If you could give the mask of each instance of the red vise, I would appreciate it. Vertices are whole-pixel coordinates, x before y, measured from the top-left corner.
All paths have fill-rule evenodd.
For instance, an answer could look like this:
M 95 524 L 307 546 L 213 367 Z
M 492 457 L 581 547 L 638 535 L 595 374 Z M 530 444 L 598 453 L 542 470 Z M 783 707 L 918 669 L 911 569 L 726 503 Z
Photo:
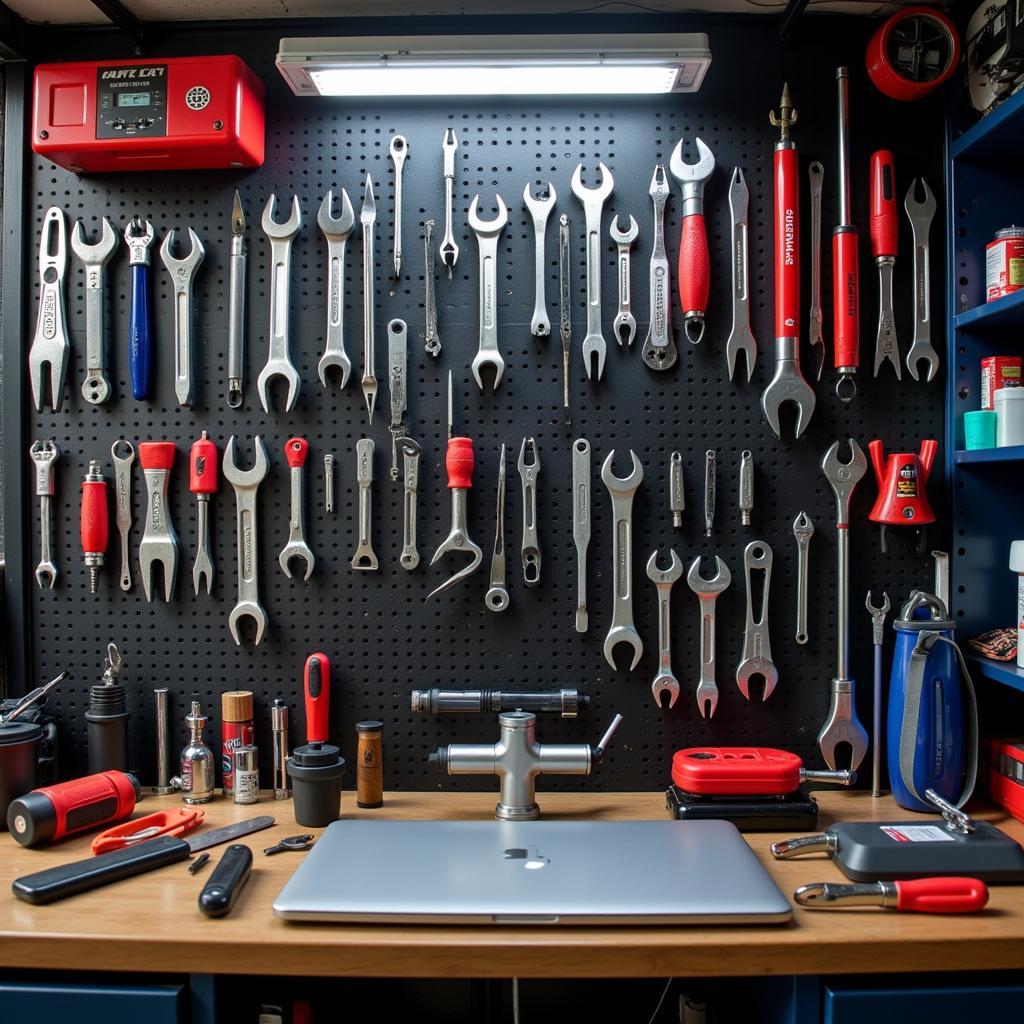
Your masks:
M 885 526 L 911 526 L 920 527 L 934 522 L 936 518 L 928 500 L 926 487 L 938 448 L 938 442 L 931 439 L 922 440 L 918 453 L 892 453 L 885 457 L 882 440 L 872 440 L 868 447 L 879 491 L 878 497 L 869 515 L 870 520 L 882 525 L 882 552 L 886 551 Z M 923 550 L 924 533 L 919 538 L 919 548 Z

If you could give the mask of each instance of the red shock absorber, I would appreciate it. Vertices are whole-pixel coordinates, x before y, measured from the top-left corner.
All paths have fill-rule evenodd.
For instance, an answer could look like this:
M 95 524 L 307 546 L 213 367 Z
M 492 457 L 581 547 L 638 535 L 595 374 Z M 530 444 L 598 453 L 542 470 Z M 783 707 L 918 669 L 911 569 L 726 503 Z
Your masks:
M 98 587 L 98 573 L 103 564 L 109 541 L 109 514 L 107 484 L 102 475 L 99 460 L 91 460 L 82 485 L 80 527 L 80 533 L 84 562 L 90 573 L 90 592 L 96 595 Z
M 856 227 L 852 223 L 850 188 L 849 143 L 849 72 L 847 67 L 839 67 L 836 72 L 838 89 L 838 168 L 840 221 L 833 233 L 833 306 L 834 328 L 834 364 L 839 374 L 836 386 L 836 395 L 843 401 L 850 401 L 856 394 L 855 374 L 859 363 L 859 313 L 858 236 Z

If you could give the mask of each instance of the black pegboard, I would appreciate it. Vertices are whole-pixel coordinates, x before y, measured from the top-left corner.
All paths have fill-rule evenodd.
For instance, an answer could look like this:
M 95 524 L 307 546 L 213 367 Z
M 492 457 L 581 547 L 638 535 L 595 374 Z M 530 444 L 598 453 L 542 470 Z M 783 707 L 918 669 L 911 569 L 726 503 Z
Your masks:
M 53 203 L 94 233 L 105 214 L 120 228 L 137 212 L 159 230 L 196 228 L 207 249 L 197 280 L 200 397 L 191 412 L 174 404 L 170 281 L 153 246 L 156 397 L 146 404 L 129 398 L 126 347 L 129 270 L 123 245 L 110 268 L 109 328 L 116 398 L 98 409 L 81 400 L 85 324 L 81 268 L 71 259 L 67 300 L 73 346 L 64 412 L 32 414 L 24 443 L 53 436 L 62 451 L 56 506 L 56 550 L 63 576 L 53 592 L 31 589 L 33 683 L 66 668 L 71 675 L 53 701 L 65 728 L 64 771 L 82 771 L 86 756 L 83 715 L 108 639 L 119 643 L 133 712 L 130 747 L 146 783 L 154 776 L 152 687 L 170 687 L 177 745 L 189 694 L 196 690 L 218 736 L 220 691 L 253 688 L 264 771 L 269 771 L 269 704 L 281 694 L 293 708 L 292 742 L 301 736 L 301 671 L 307 653 L 324 650 L 333 662 L 332 733 L 351 758 L 358 718 L 384 719 L 388 788 L 492 788 L 494 780 L 435 776 L 425 757 L 439 742 L 497 739 L 494 717 L 412 717 L 408 693 L 432 685 L 581 686 L 594 697 L 590 711 L 576 722 L 542 719 L 541 739 L 595 741 L 616 710 L 626 718 L 608 758 L 590 780 L 549 777 L 542 788 L 650 789 L 664 785 L 671 751 L 695 743 L 757 743 L 789 747 L 814 765 L 834 667 L 834 504 L 817 464 L 834 438 L 881 436 L 898 451 L 942 434 L 943 371 L 931 385 L 871 380 L 878 287 L 866 236 L 861 242 L 862 328 L 860 395 L 847 406 L 835 400 L 829 365 L 804 439 L 775 441 L 762 420 L 758 398 L 772 375 L 771 156 L 776 133 L 767 120 L 786 76 L 801 116 L 795 130 L 803 175 L 812 158 L 824 162 L 824 324 L 830 325 L 829 233 L 836 220 L 834 66 L 851 64 L 855 219 L 867 230 L 867 158 L 880 145 L 895 150 L 900 197 L 912 174 L 925 174 L 941 198 L 941 106 L 892 104 L 874 93 L 859 70 L 867 28 L 859 19 L 789 54 L 781 52 L 769 24 L 752 21 L 710 34 L 714 62 L 700 94 L 672 99 L 378 104 L 295 99 L 272 66 L 279 32 L 176 35 L 157 54 L 238 52 L 267 83 L 268 157 L 260 171 L 74 176 L 35 158 L 29 167 L 25 297 L 28 323 L 34 324 L 38 290 L 34 274 L 40 218 Z M 78 543 L 79 485 L 89 459 L 98 457 L 112 482 L 111 442 L 169 439 L 179 446 L 170 502 L 181 545 L 174 603 L 146 603 L 138 581 L 129 595 L 117 589 L 116 530 L 98 596 L 90 595 Z M 654 374 L 642 364 L 652 217 L 648 188 L 653 166 L 697 134 L 712 148 L 718 164 L 706 191 L 713 279 L 707 334 L 691 348 L 677 331 L 680 361 L 670 373 Z M 225 482 L 211 503 L 216 580 L 212 598 L 192 595 L 196 503 L 187 488 L 187 449 L 205 428 L 221 450 L 233 433 L 248 465 L 254 433 L 265 438 L 273 466 L 260 492 L 261 594 L 271 622 L 262 646 L 235 648 L 226 624 L 236 596 L 234 500 Z M 383 385 L 371 430 L 360 393 L 362 313 L 360 240 L 350 239 L 346 270 L 346 341 L 354 372 L 345 393 L 322 389 L 315 373 L 325 334 L 325 244 L 314 219 L 325 190 L 347 188 L 358 213 L 365 173 L 373 175 L 377 202 L 377 374 Z M 674 711 L 658 711 L 649 698 L 657 660 L 656 595 L 643 570 L 650 551 L 673 545 L 687 565 L 695 553 L 722 555 L 734 578 L 718 605 L 719 706 L 711 722 L 700 721 L 693 695 L 699 671 L 696 598 L 681 580 L 673 593 L 673 662 L 684 691 Z M 262 206 L 274 191 L 283 217 L 293 192 L 300 198 L 304 226 L 293 247 L 291 342 L 303 386 L 296 412 L 263 414 L 253 385 L 266 357 L 268 244 L 259 227 Z M 610 509 L 598 468 L 611 447 L 624 474 L 633 447 L 646 470 L 635 508 L 635 616 L 646 650 L 636 672 L 610 672 L 601 652 L 610 617 Z M 870 628 L 862 600 L 869 585 L 897 600 L 932 577 L 929 561 L 898 541 L 885 557 L 866 515 L 876 490 L 869 475 L 853 499 L 852 659 L 863 721 L 870 721 Z M 427 565 L 450 524 L 444 481 L 445 379 L 454 372 L 456 428 L 476 438 L 477 466 L 469 520 L 485 561 L 470 582 L 429 605 L 423 599 L 453 564 Z M 390 482 L 385 324 L 397 315 L 410 326 L 409 430 L 423 446 L 419 496 L 419 569 L 401 570 L 401 482 Z M 773 546 L 772 645 L 781 680 L 770 702 L 746 704 L 734 684 L 743 631 L 742 547 L 755 537 Z M 752 319 L 760 350 L 753 383 L 728 383 L 723 356 L 728 327 L 728 178 L 737 163 L 749 182 Z M 507 370 L 498 392 L 479 393 L 468 368 L 477 344 L 477 253 L 465 212 L 478 191 L 486 218 L 498 191 L 511 210 L 499 247 L 499 339 Z M 579 349 L 585 329 L 583 214 L 569 186 L 577 162 L 592 183 L 601 159 L 616 179 L 604 216 L 603 320 L 610 347 L 603 381 L 586 381 Z M 443 225 L 440 137 L 448 125 L 458 132 L 455 208 L 461 254 L 451 283 L 438 265 L 437 293 L 442 354 L 436 362 L 423 354 L 423 219 Z M 225 403 L 229 214 L 235 187 L 245 202 L 249 253 L 245 408 L 233 413 Z M 310 584 L 285 579 L 276 561 L 288 529 L 289 478 L 281 447 L 295 433 L 311 440 L 307 534 L 318 563 Z M 570 444 L 583 436 L 593 444 L 593 535 L 589 551 L 591 628 L 575 633 L 575 557 L 571 533 Z M 533 304 L 533 242 L 522 188 L 551 181 L 559 199 L 548 229 L 548 298 L 555 336 L 539 342 L 528 333 Z M 533 435 L 540 453 L 539 514 L 543 564 L 541 586 L 526 590 L 519 565 L 521 491 L 515 465 L 520 440 Z M 614 214 L 636 216 L 641 234 L 633 253 L 634 308 L 641 325 L 632 351 L 616 347 L 610 327 L 616 308 L 614 250 L 606 231 Z M 573 220 L 573 428 L 563 426 L 557 307 L 557 213 Z M 508 444 L 507 544 L 511 609 L 495 616 L 483 604 L 493 533 L 497 454 Z M 380 573 L 352 572 L 356 535 L 355 442 L 365 435 L 376 441 L 373 532 Z M 812 516 L 810 644 L 794 643 L 796 556 L 791 524 L 800 508 Z M 392 169 L 387 146 L 396 131 L 406 136 L 403 277 L 391 282 Z M 895 286 L 901 350 L 909 345 L 911 321 L 909 229 L 903 217 Z M 684 452 L 687 508 L 683 530 L 672 530 L 666 497 L 669 453 Z M 753 528 L 741 528 L 736 508 L 739 453 L 751 448 L 757 466 Z M 718 450 L 718 511 L 713 538 L 703 537 L 703 457 L 709 446 Z M 942 338 L 942 215 L 933 224 L 934 338 Z M 322 458 L 337 455 L 337 512 L 323 513 Z M 674 183 L 666 225 L 673 269 L 678 242 L 679 189 Z M 144 481 L 135 463 L 133 560 L 145 506 Z M 803 231 L 805 284 L 809 227 L 805 178 Z M 929 494 L 943 516 L 943 481 L 935 480 Z

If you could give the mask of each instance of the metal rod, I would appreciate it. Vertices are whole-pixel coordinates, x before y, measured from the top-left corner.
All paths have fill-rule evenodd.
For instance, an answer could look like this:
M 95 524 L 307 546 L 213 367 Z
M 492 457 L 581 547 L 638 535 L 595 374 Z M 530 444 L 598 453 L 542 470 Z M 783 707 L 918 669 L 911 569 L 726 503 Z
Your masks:
M 170 781 L 171 777 L 171 763 L 169 721 L 168 692 L 167 688 L 158 688 L 154 690 L 157 751 L 157 781 L 154 787 L 154 793 L 164 795 L 174 791 Z
M 849 146 L 849 73 L 847 67 L 839 67 L 836 72 L 838 91 L 838 164 L 840 225 L 850 225 L 852 221 L 850 186 Z

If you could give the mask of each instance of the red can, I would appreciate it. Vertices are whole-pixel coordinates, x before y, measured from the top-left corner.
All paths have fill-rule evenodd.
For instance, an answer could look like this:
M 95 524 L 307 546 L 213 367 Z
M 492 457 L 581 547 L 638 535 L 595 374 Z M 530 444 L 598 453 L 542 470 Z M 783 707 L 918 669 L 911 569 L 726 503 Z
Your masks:
M 221 756 L 222 784 L 225 795 L 232 794 L 234 786 L 234 752 L 242 746 L 253 746 L 254 726 L 253 693 L 249 691 L 230 691 L 222 694 L 222 751 Z
M 981 409 L 990 411 L 995 409 L 995 391 L 1005 387 L 1020 387 L 1022 382 L 1022 357 L 1008 356 L 994 356 L 981 359 Z
M 1013 226 L 997 231 L 995 238 L 986 246 L 986 300 L 992 301 L 1024 288 L 1024 228 Z

